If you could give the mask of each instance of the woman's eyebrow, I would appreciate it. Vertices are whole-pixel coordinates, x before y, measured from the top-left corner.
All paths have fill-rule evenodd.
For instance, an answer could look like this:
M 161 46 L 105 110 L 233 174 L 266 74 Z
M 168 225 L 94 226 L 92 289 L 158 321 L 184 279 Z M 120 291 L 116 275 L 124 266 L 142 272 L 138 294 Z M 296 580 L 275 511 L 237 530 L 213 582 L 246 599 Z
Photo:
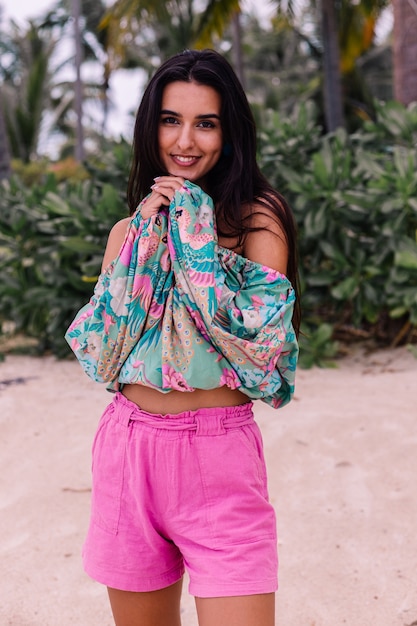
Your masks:
M 220 120 L 220 116 L 218 114 L 212 113 L 208 113 L 210 114 L 202 114 L 197 116 L 197 119 L 204 119 L 211 118 L 215 118 L 219 120 Z
M 220 120 L 220 116 L 218 114 L 212 113 L 206 113 L 208 114 L 203 114 L 196 116 L 196 119 L 204 119 L 215 118 L 219 120 Z M 162 111 L 161 109 L 160 115 L 172 115 L 172 116 L 181 118 L 182 116 L 181 114 L 167 109 L 163 109 Z

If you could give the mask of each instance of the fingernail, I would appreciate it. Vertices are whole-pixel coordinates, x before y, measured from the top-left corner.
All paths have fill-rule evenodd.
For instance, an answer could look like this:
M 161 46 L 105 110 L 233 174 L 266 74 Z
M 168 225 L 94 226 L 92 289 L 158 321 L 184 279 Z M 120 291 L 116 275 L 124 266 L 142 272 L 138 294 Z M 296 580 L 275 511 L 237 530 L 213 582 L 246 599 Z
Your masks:
M 154 181 L 159 180 L 160 177 L 158 176 L 156 177 L 152 180 L 156 180 Z

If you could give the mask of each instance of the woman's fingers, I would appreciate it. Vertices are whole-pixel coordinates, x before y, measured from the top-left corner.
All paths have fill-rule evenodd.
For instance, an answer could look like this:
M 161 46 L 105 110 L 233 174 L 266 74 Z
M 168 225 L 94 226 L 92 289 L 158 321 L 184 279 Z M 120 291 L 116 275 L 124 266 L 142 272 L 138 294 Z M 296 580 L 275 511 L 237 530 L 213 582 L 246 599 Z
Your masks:
M 149 216 L 158 212 L 162 206 L 169 206 L 170 201 L 165 195 L 153 190 L 151 194 L 142 202 L 142 210 L 141 212 L 143 216 Z
M 142 215 L 147 217 L 157 213 L 162 206 L 168 206 L 172 200 L 176 191 L 182 189 L 186 180 L 180 177 L 166 176 L 162 176 L 155 179 L 155 183 L 151 188 L 151 193 L 143 203 Z
M 181 177 L 173 176 L 168 176 L 161 176 L 157 177 L 154 179 L 156 183 L 160 184 L 164 184 L 171 185 L 177 189 L 179 189 L 184 185 L 185 181 L 185 179 Z
M 156 177 L 154 185 L 150 188 L 155 192 L 157 192 L 166 197 L 170 201 L 172 200 L 174 195 L 176 191 L 180 190 L 184 185 L 185 181 L 186 180 L 180 177 L 166 176 Z

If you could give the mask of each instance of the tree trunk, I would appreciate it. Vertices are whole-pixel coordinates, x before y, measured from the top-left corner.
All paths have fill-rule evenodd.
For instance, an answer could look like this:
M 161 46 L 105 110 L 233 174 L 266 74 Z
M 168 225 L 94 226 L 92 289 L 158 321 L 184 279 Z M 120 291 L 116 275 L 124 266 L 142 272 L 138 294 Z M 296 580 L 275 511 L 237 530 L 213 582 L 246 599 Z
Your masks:
M 11 173 L 10 162 L 10 155 L 7 136 L 5 123 L 2 106 L 0 101 L 0 180 L 9 177 Z
M 232 49 L 234 65 L 235 72 L 239 79 L 244 89 L 245 89 L 245 79 L 243 65 L 242 42 L 242 36 L 240 20 L 240 13 L 236 11 L 232 19 L 232 35 L 233 45 Z
M 72 0 L 72 6 L 74 25 L 75 60 L 76 77 L 74 87 L 75 97 L 76 127 L 75 159 L 80 162 L 82 162 L 84 158 L 83 125 L 82 117 L 83 93 L 81 77 L 82 49 L 81 45 L 80 24 L 80 0 Z
M 417 100 L 417 0 L 393 0 L 394 18 L 393 65 L 394 63 L 394 92 L 396 100 L 406 105 Z
M 339 127 L 344 127 L 344 121 L 342 101 L 342 94 L 340 64 L 340 58 L 337 21 L 334 0 L 322 0 L 321 5 L 321 16 L 323 47 L 324 96 L 324 104 L 326 123 L 326 130 L 329 132 L 333 131 Z

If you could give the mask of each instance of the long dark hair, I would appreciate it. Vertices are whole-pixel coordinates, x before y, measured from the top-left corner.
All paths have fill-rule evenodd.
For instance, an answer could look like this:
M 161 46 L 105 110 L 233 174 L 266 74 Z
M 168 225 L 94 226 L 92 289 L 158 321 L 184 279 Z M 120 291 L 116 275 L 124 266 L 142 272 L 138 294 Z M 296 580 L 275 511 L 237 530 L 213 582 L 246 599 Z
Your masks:
M 287 275 L 296 292 L 297 302 L 293 318 L 294 326 L 298 334 L 300 320 L 297 257 L 296 227 L 292 213 L 285 200 L 269 183 L 260 170 L 256 160 L 257 140 L 255 121 L 244 91 L 233 69 L 223 56 L 212 50 L 187 50 L 172 57 L 162 64 L 151 79 L 145 91 L 137 114 L 134 132 L 132 164 L 127 192 L 128 202 L 131 214 L 135 211 L 140 201 L 149 193 L 154 177 L 168 174 L 160 158 L 158 144 L 158 132 L 163 91 L 167 84 L 177 81 L 190 82 L 212 87 L 221 95 L 221 121 L 224 145 L 224 150 L 219 160 L 207 177 L 207 189 L 214 201 L 218 225 L 223 225 L 227 232 L 222 233 L 219 226 L 219 234 L 237 237 L 240 246 L 248 233 L 257 229 L 250 225 L 250 214 L 245 219 L 242 208 L 256 202 L 272 210 L 285 233 L 289 252 L 287 270 Z

